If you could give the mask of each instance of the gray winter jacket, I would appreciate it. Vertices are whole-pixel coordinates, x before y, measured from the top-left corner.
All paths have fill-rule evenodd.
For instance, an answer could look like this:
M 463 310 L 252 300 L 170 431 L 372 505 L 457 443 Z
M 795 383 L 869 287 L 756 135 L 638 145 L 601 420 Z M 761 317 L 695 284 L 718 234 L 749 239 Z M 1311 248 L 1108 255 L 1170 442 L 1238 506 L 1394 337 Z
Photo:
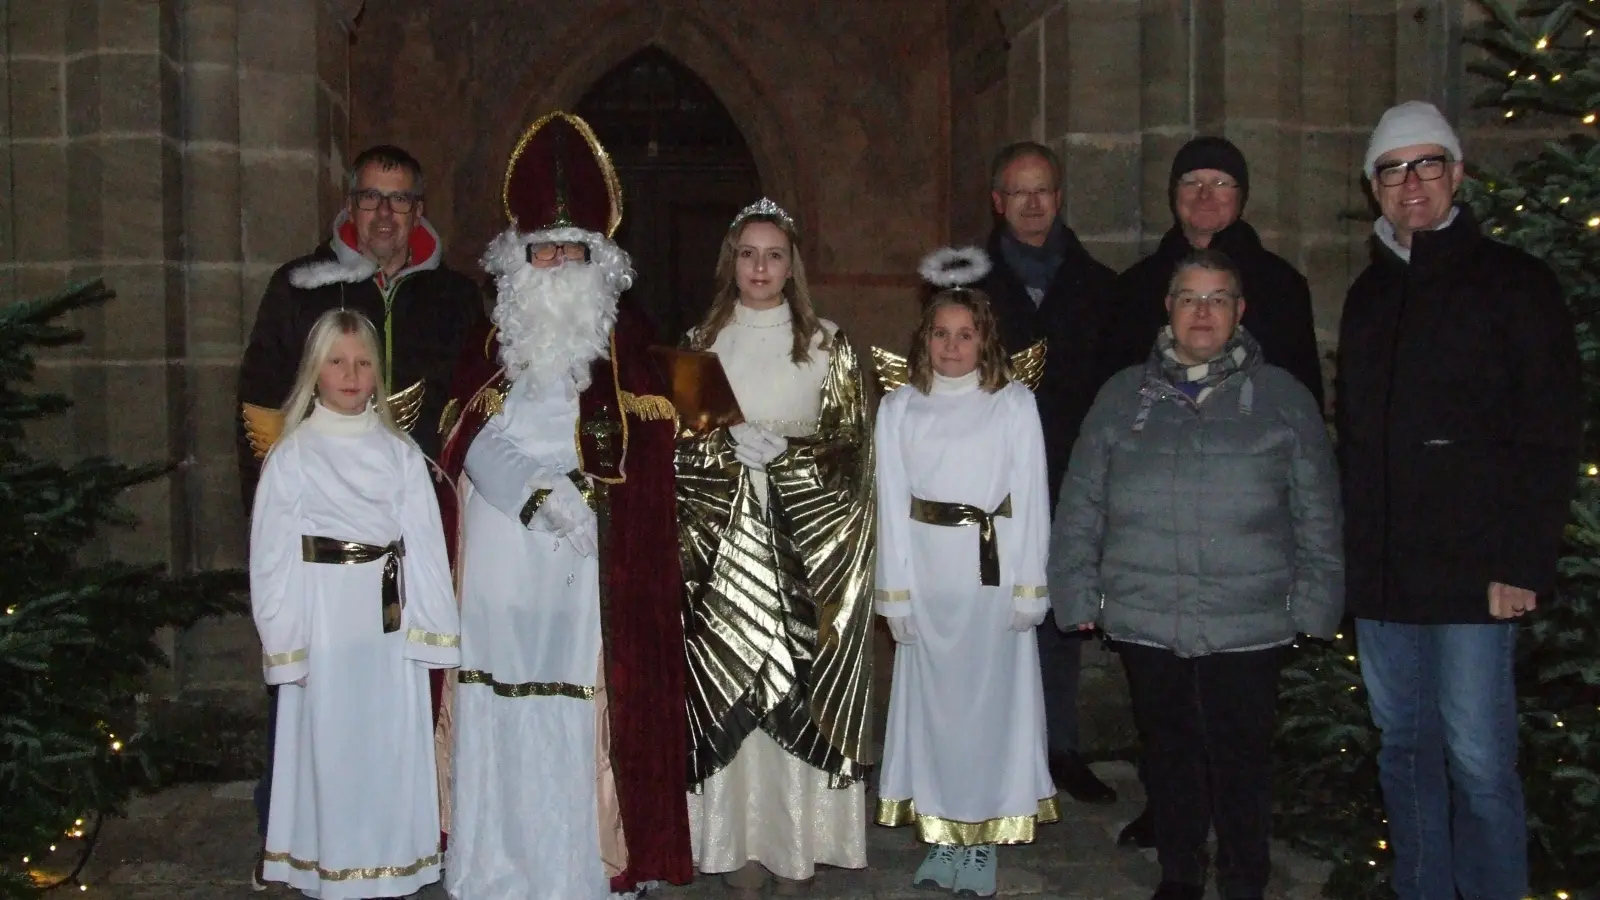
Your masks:
M 1297 632 L 1331 638 L 1343 612 L 1343 567 L 1339 483 L 1328 434 L 1310 392 L 1285 370 L 1256 362 L 1220 383 L 1200 407 L 1162 378 L 1156 367 L 1131 366 L 1111 378 L 1100 391 L 1073 450 L 1053 528 L 1048 574 L 1056 621 L 1064 630 L 1093 621 L 1113 639 L 1167 648 L 1183 657 L 1267 647 L 1291 641 Z M 1135 426 L 1145 393 L 1154 401 L 1142 426 Z

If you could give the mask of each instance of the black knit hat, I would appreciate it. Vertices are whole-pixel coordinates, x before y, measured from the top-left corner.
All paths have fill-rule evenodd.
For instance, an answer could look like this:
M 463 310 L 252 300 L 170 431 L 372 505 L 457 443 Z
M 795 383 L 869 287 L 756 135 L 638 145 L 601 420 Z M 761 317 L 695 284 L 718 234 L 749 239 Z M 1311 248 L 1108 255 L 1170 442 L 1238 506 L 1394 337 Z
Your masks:
M 1169 179 L 1169 205 L 1176 219 L 1176 194 L 1178 182 L 1185 174 L 1202 169 L 1210 169 L 1225 172 L 1236 180 L 1240 187 L 1240 211 L 1244 207 L 1249 191 L 1248 167 L 1243 154 L 1233 143 L 1222 137 L 1214 136 L 1201 136 L 1188 141 L 1175 155 Z

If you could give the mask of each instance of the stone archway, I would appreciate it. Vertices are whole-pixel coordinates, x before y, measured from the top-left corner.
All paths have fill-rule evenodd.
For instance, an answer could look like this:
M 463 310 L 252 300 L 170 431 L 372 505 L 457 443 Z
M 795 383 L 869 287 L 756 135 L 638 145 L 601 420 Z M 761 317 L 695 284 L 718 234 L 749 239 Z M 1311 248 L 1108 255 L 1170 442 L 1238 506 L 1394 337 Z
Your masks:
M 760 194 L 761 179 L 742 132 L 714 92 L 697 75 L 656 45 L 649 45 L 600 77 L 573 109 L 591 125 L 616 166 L 625 198 L 622 223 L 614 238 L 631 254 L 638 277 L 624 301 L 653 319 L 660 340 L 672 343 L 701 320 L 713 297 L 715 266 L 729 220 Z
M 557 109 L 573 110 L 597 80 L 642 49 L 655 46 L 690 70 L 711 89 L 738 126 L 756 166 L 760 184 L 770 197 L 795 215 L 802 228 L 816 217 L 813 183 L 803 159 L 795 152 L 794 129 L 780 94 L 744 62 L 736 40 L 723 33 L 717 23 L 687 10 L 645 6 L 632 0 L 616 0 L 573 25 L 558 45 L 574 49 L 570 58 L 554 78 L 543 72 L 514 87 L 512 95 L 527 97 L 522 113 L 502 127 L 496 146 L 513 147 L 523 125 Z

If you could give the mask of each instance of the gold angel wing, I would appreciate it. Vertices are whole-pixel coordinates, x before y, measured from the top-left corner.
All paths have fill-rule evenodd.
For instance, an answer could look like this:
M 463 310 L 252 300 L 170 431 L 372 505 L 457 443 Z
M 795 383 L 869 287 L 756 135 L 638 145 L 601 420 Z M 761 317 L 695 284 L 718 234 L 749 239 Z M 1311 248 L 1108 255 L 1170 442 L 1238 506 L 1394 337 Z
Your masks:
M 1043 374 L 1047 345 L 1045 340 L 1041 339 L 1023 350 L 1011 355 L 1010 360 L 1013 377 L 1032 390 L 1036 390 Z M 906 358 L 874 345 L 871 349 L 874 365 L 882 392 L 886 394 L 907 383 L 909 379 L 909 364 Z
M 282 434 L 284 418 L 281 411 L 243 402 L 241 406 L 241 414 L 247 437 L 257 460 L 263 459 Z
M 420 414 L 425 393 L 425 383 L 420 380 L 409 387 L 389 395 L 387 401 L 392 416 L 397 426 L 403 431 L 410 432 L 417 421 Z
M 1029 347 L 1011 355 L 1010 360 L 1013 377 L 1035 392 L 1042 378 L 1047 350 L 1047 343 L 1045 339 L 1041 339 Z
M 907 358 L 873 345 L 871 353 L 881 392 L 887 394 L 907 383 L 909 379 L 909 366 Z

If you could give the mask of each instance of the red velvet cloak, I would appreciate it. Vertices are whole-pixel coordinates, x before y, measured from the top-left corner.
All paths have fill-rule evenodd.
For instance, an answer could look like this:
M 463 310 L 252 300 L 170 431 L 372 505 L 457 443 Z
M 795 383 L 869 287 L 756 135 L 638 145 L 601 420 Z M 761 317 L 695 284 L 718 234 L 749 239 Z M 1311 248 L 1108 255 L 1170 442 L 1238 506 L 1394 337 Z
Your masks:
M 580 396 L 580 467 L 595 479 L 600 521 L 602 631 L 612 744 L 611 758 L 628 853 L 627 868 L 611 880 L 612 891 L 628 891 L 651 879 L 686 885 L 693 876 L 686 803 L 687 741 L 682 583 L 676 518 L 674 459 L 677 425 L 663 381 L 648 353 L 650 327 L 630 312 L 621 311 L 611 337 L 611 358 L 594 362 L 592 385 Z M 497 409 L 508 382 L 498 361 L 498 342 L 487 324 L 467 337 L 442 425 L 447 430 L 440 461 L 449 483 L 440 485 L 441 509 L 452 566 L 458 566 L 461 510 L 456 493 L 469 444 Z

